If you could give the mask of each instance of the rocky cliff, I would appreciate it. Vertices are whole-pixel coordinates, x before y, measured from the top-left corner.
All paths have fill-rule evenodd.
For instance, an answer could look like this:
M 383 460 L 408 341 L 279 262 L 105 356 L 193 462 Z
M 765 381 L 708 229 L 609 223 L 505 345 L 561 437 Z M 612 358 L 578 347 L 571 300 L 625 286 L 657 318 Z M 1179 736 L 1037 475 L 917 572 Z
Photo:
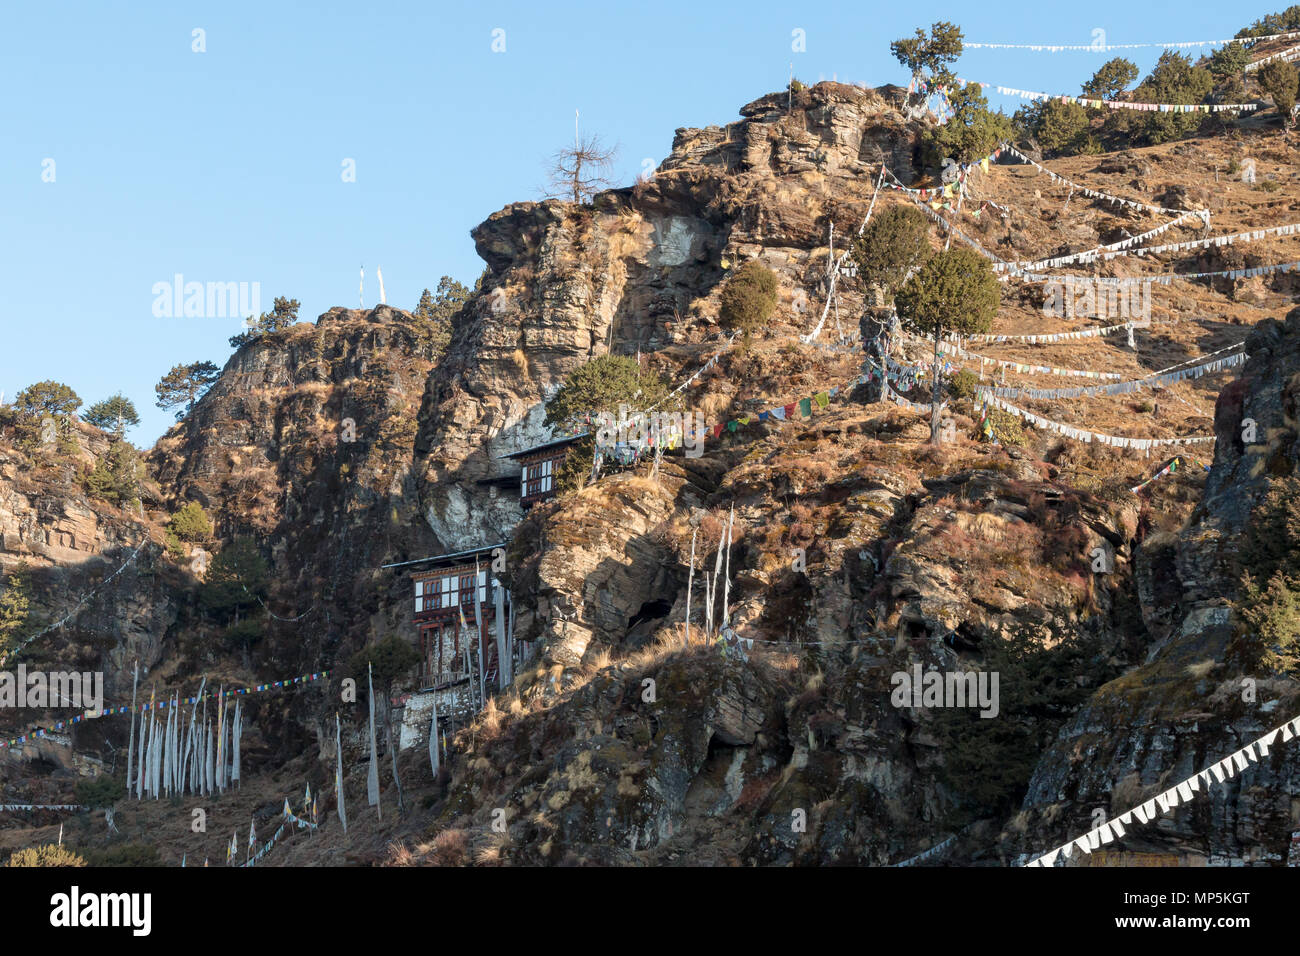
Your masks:
M 1107 397 L 1033 406 L 1059 421 L 1170 436 L 1213 426 L 1219 439 L 1210 472 L 1193 467 L 1132 493 L 1160 463 L 1032 428 L 1003 445 L 982 442 L 971 400 L 953 395 L 954 439 L 931 448 L 923 418 L 853 385 L 862 357 L 847 346 L 874 295 L 846 277 L 820 345 L 800 342 L 826 303 L 828 265 L 866 213 L 881 162 L 910 181 L 924 125 L 904 118 L 898 93 L 826 83 L 753 101 L 728 126 L 677 131 L 671 154 L 645 182 L 600 194 L 591 205 L 520 202 L 491 215 L 471 235 L 488 268 L 436 363 L 416 317 L 399 309 L 337 310 L 240 347 L 208 394 L 148 453 L 139 509 L 120 509 L 86 495 L 79 476 L 107 451 L 103 434 L 79 425 L 77 453 L 45 459 L 0 435 L 0 565 L 34 567 L 41 625 L 71 619 L 32 646 L 34 655 L 104 667 L 117 701 L 136 659 L 163 685 L 192 687 L 202 675 L 236 685 L 337 666 L 359 645 L 391 633 L 412 634 L 408 579 L 383 565 L 505 540 L 518 637 L 537 649 L 522 673 L 476 720 L 449 728 L 451 758 L 436 778 L 420 746 L 401 756 L 406 813 L 355 822 L 347 845 L 328 832 L 296 861 L 376 862 L 400 844 L 402 862 L 896 864 L 938 846 L 940 863 L 1008 864 L 1089 828 L 1095 808 L 1117 812 L 1296 710 L 1296 682 L 1265 674 L 1248 704 L 1231 650 L 1240 543 L 1258 503 L 1293 470 L 1300 318 L 1265 319 L 1290 287 L 1236 284 L 1173 290 L 1135 349 L 1109 340 L 1090 348 L 1009 346 L 1009 360 L 1103 367 L 1129 378 L 1226 344 L 1251 324 L 1250 361 L 1205 416 L 1221 379 L 1180 385 L 1152 407 Z M 518 469 L 502 457 L 547 439 L 543 403 L 576 367 L 605 352 L 634 355 L 673 384 L 720 356 L 686 393 L 690 408 L 719 423 L 844 385 L 810 420 L 753 422 L 709 439 L 703 454 L 609 476 L 523 513 L 505 480 Z M 1127 849 L 1237 862 L 1277 862 L 1296 823 L 1295 757 L 1284 752 L 1210 801 L 1134 836 Z M 246 660 L 219 642 L 195 604 L 200 577 L 164 546 L 164 522 L 188 500 L 214 515 L 219 545 L 250 536 L 270 560 L 267 632 Z M 250 800 L 272 801 L 285 767 L 320 793 L 332 790 L 334 683 L 328 693 L 250 700 Z M 1060 202 L 1018 169 L 997 169 L 998 200 L 964 228 L 1009 256 L 1096 245 L 1138 218 L 1083 203 L 1066 223 Z M 1212 142 L 1074 160 L 1069 175 L 1152 199 L 1184 182 L 1188 201 L 1210 198 L 1203 172 L 1219 157 Z M 66 792 L 70 770 L 95 773 L 124 739 L 124 727 L 82 725 L 69 747 L 41 742 L 0 764 L 30 792 Z M 1001 673 L 997 720 L 894 700 L 895 677 L 914 668 Z M 752 257 L 778 274 L 777 312 L 749 349 L 728 347 L 717 319 L 721 279 Z M 1225 185 L 1214 191 L 1224 229 L 1250 224 L 1288 198 L 1241 196 Z M 740 641 L 723 645 L 702 634 L 703 579 L 722 566 L 717 595 Z M 999 333 L 1047 331 L 1035 291 L 1007 292 Z M 351 794 L 364 787 L 356 742 L 345 737 Z M 143 840 L 156 820 L 141 808 L 134 832 Z M 1259 425 L 1255 441 L 1241 440 L 1246 418 Z

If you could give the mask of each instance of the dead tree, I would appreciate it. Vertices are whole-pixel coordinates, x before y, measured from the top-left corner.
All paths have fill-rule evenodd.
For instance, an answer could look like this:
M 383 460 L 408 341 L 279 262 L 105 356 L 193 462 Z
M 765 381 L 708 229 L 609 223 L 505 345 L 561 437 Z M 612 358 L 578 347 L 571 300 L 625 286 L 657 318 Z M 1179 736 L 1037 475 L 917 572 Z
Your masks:
M 547 197 L 563 198 L 576 204 L 589 203 L 597 192 L 610 188 L 615 184 L 605 176 L 617 153 L 616 147 L 604 148 L 595 134 L 584 141 L 575 136 L 574 146 L 561 149 L 554 154 L 547 169 L 548 179 Z

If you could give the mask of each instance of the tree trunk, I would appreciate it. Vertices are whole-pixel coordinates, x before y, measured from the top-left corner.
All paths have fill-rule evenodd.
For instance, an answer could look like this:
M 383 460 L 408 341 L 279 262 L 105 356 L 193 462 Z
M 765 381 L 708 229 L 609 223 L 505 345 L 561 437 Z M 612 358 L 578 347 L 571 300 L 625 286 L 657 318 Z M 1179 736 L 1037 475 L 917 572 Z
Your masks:
M 935 339 L 932 370 L 933 385 L 931 399 L 930 444 L 937 446 L 940 442 L 940 393 L 941 389 L 940 374 L 940 344 L 942 332 L 941 327 L 936 327 L 935 332 Z

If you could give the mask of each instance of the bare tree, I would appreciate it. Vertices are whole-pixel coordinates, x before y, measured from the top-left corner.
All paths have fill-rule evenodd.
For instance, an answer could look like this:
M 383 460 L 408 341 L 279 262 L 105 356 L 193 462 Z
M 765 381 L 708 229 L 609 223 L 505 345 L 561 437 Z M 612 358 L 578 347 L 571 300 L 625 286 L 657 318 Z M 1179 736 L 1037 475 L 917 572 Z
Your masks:
M 584 140 L 579 136 L 575 116 L 575 139 L 574 146 L 561 149 L 554 154 L 547 169 L 549 197 L 563 198 L 578 204 L 589 202 L 597 192 L 613 187 L 614 183 L 605 176 L 617 153 L 617 147 L 605 148 L 595 134 Z

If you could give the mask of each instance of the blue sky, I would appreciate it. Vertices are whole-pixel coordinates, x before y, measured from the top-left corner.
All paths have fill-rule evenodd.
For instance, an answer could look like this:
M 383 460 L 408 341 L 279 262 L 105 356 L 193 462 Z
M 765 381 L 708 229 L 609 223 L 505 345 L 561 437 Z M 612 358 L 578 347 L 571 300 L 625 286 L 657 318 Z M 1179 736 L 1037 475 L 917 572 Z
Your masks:
M 744 103 L 785 86 L 789 63 L 805 83 L 830 78 L 879 85 L 908 79 L 889 53 L 888 42 L 941 18 L 959 23 L 970 41 L 1087 44 L 1101 28 L 1109 43 L 1225 38 L 1279 6 L 1247 9 L 1171 4 L 893 3 L 655 3 L 318 3 L 308 10 L 276 3 L 50 2 L 0 8 L 0 319 L 0 389 L 7 399 L 30 382 L 51 378 L 70 384 L 88 404 L 121 389 L 136 402 L 144 423 L 129 437 L 147 446 L 171 424 L 171 414 L 154 408 L 153 384 L 174 364 L 205 359 L 224 365 L 238 319 L 155 317 L 153 287 L 182 273 L 186 281 L 259 283 L 263 310 L 277 294 L 299 298 L 305 320 L 335 305 L 357 306 L 358 269 L 365 264 L 367 306 L 377 303 L 376 265 L 383 268 L 388 303 L 409 308 L 446 273 L 470 284 L 483 269 L 467 231 L 508 202 L 539 198 L 545 159 L 572 138 L 574 109 L 581 110 L 583 129 L 620 146 L 614 179 L 630 184 L 648 158 L 656 164 L 668 153 L 676 127 L 729 123 Z M 1073 93 L 1110 54 L 971 50 L 956 67 L 962 77 L 1027 89 Z M 1159 50 L 1125 51 L 1146 73 Z M 806 51 L 791 52 L 796 28 L 806 35 Z M 355 160 L 356 182 L 342 181 L 346 159 Z M 202 29 L 206 52 L 193 52 L 193 30 Z M 492 52 L 495 29 L 504 30 L 505 52 Z M 1012 111 L 1019 103 L 995 96 L 992 102 Z

